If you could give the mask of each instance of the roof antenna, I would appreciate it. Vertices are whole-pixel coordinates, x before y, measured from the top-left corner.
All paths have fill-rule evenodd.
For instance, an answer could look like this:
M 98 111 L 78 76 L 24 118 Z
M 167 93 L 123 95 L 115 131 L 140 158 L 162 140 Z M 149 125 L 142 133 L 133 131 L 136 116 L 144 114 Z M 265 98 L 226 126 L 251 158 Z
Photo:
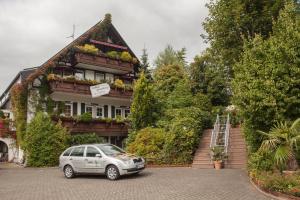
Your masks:
M 75 35 L 75 27 L 76 29 L 75 24 L 73 24 L 73 30 L 72 35 L 71 35 L 65 38 L 72 38 L 74 41 Z

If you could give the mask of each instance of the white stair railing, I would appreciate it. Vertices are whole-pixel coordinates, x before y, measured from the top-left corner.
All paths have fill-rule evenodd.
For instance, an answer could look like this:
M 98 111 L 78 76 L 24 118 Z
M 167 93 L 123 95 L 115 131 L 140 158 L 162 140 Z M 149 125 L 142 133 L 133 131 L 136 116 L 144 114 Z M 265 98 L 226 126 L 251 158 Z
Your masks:
M 224 151 L 226 155 L 228 152 L 229 139 L 230 133 L 230 117 L 228 113 L 226 123 L 226 127 L 224 137 Z
M 214 125 L 214 129 L 212 131 L 211 135 L 210 148 L 214 148 L 215 146 L 219 146 L 224 147 L 224 151 L 226 155 L 228 151 L 229 140 L 230 130 L 230 117 L 228 113 L 226 120 L 225 126 L 225 130 L 223 133 L 220 129 L 221 125 L 224 126 L 224 124 L 221 124 L 219 115 L 217 115 L 216 121 Z M 220 144 L 217 142 L 219 139 L 224 142 Z M 212 154 L 211 157 L 212 159 Z M 224 123 L 223 121 L 222 123 Z

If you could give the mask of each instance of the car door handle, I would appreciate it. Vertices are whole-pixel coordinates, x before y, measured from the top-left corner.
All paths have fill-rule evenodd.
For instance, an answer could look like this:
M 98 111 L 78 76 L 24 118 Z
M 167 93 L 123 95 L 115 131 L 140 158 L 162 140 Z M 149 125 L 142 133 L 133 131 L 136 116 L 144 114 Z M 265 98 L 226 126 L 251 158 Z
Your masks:
M 69 160 L 73 160 L 71 157 Z
M 88 161 L 88 159 L 85 159 L 85 161 Z

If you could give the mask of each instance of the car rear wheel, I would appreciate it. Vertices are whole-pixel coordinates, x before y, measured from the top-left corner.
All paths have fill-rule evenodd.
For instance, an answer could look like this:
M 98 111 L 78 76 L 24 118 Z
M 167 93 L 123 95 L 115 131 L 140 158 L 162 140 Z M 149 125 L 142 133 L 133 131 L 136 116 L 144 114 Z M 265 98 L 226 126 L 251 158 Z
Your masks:
M 75 174 L 73 168 L 69 165 L 68 165 L 64 167 L 64 174 L 66 178 L 73 178 Z
M 106 175 L 109 180 L 117 180 L 120 176 L 119 171 L 117 167 L 113 165 L 111 165 L 107 167 L 106 171 Z

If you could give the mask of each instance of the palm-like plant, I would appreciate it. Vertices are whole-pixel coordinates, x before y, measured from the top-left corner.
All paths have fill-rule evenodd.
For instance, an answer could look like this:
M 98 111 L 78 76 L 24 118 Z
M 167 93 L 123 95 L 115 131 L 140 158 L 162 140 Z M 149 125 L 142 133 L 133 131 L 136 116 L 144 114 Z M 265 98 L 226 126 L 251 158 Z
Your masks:
M 298 146 L 300 142 L 300 118 L 293 122 L 291 126 L 286 122 L 281 122 L 277 124 L 271 129 L 269 133 L 263 132 L 264 131 L 259 131 L 265 138 L 260 147 L 259 152 L 270 152 L 274 154 L 274 160 L 276 165 L 281 169 L 286 167 L 290 170 L 294 170 L 298 168 L 298 164 L 297 163 L 295 154 L 295 150 L 298 150 Z

